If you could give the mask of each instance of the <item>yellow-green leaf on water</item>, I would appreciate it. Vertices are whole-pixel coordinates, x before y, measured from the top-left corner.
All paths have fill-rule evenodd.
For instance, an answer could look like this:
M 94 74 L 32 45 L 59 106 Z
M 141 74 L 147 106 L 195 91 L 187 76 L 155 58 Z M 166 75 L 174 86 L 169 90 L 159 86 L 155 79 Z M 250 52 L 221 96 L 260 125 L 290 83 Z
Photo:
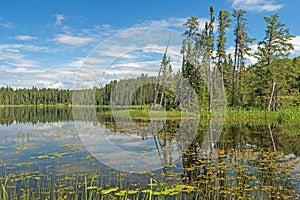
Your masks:
M 180 185 L 176 185 L 174 189 L 181 191 L 182 190 L 187 188 L 192 189 L 194 188 L 192 187 L 187 185 L 179 184 Z
M 146 190 L 142 190 L 142 193 L 151 193 L 153 191 L 149 189 L 144 189 Z
M 21 162 L 15 165 L 19 167 L 24 166 L 28 166 L 34 164 L 34 162 Z
M 17 150 L 25 150 L 29 148 L 26 146 L 15 146 L 14 148 Z
M 34 158 L 41 159 L 48 159 L 49 157 L 49 155 L 47 154 L 43 154 L 45 155 L 36 156 L 32 156 L 29 158 L 33 158 L 34 160 Z
M 127 194 L 127 190 L 122 190 L 114 194 L 116 195 L 122 197 L 120 196 L 125 196 Z
M 0 146 L 0 149 L 8 148 L 6 146 Z
M 155 192 L 154 190 L 153 195 L 157 196 L 162 195 L 162 192 L 156 191 Z
M 62 156 L 62 154 L 57 152 L 53 152 L 52 154 L 54 157 L 58 157 L 61 158 Z
M 89 190 L 93 190 L 99 188 L 96 186 L 90 186 L 85 189 Z
M 170 194 L 171 191 L 167 190 L 165 190 L 161 192 L 162 195 L 166 195 Z
M 106 194 L 108 194 L 112 192 L 118 191 L 120 189 L 117 187 L 113 188 L 106 189 L 101 191 L 101 193 L 105 195 Z
M 48 159 L 49 157 L 49 155 L 48 154 L 44 154 L 44 155 L 39 156 L 36 158 L 43 159 Z
M 169 194 L 170 196 L 174 196 L 180 193 L 178 192 L 174 192 Z
M 135 189 L 137 190 L 128 190 L 128 194 L 135 194 L 139 192 L 139 189 Z

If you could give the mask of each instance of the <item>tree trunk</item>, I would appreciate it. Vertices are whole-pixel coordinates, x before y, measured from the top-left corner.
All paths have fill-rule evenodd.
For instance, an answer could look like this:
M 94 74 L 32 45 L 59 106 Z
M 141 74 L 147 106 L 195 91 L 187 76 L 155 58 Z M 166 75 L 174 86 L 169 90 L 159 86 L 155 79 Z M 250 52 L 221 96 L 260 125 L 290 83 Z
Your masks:
M 160 102 L 160 106 L 162 106 L 163 96 L 164 98 L 164 93 L 162 93 L 161 96 Z
M 268 125 L 269 130 L 272 142 L 274 151 L 277 151 L 276 148 L 275 142 L 273 136 L 272 129 L 271 131 L 271 127 L 272 126 Z
M 273 82 L 272 92 L 271 95 L 268 107 L 268 111 L 270 111 L 271 106 L 274 94 L 276 83 L 277 82 Z

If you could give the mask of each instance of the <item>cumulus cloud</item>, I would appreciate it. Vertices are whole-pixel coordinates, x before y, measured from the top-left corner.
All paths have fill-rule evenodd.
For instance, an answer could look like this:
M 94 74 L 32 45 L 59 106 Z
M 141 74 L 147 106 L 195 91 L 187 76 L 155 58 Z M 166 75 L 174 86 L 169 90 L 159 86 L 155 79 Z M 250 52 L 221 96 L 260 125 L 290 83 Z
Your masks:
M 48 80 L 46 81 L 40 80 L 36 82 L 39 84 L 40 84 L 45 88 L 63 88 L 64 86 L 64 85 L 61 81 L 57 82 L 55 82 Z
M 178 27 L 182 27 L 182 26 L 185 22 L 187 18 L 178 18 L 172 17 L 172 18 L 156 20 L 148 20 L 142 23 L 136 25 L 136 27 L 156 27 L 165 28 Z
M 45 46 L 27 45 L 19 41 L 27 41 L 35 39 L 38 43 L 39 38 L 29 35 L 18 35 L 14 37 L 19 43 L 11 44 L 0 44 L 0 85 L 9 85 L 15 87 L 44 87 L 73 88 L 75 80 L 82 80 L 81 86 L 87 87 L 99 83 L 106 83 L 111 80 L 135 76 L 145 73 L 149 75 L 157 75 L 162 57 L 171 34 L 171 40 L 169 45 L 168 54 L 171 58 L 172 66 L 175 71 L 180 68 L 181 60 L 180 50 L 181 48 L 182 36 L 180 32 L 168 30 L 163 28 L 181 28 L 187 18 L 172 18 L 157 20 L 150 20 L 130 28 L 116 29 L 107 24 L 87 29 L 75 29 L 71 27 L 67 27 L 62 23 L 65 18 L 62 14 L 56 14 L 56 26 L 60 26 L 62 32 L 57 34 L 50 40 L 53 44 Z M 94 51 L 88 59 L 80 58 L 74 58 L 74 55 L 64 54 L 63 62 L 55 61 L 55 66 L 51 66 L 51 59 L 56 59 L 57 52 L 62 52 L 68 47 L 75 48 L 69 53 L 73 53 L 77 56 L 87 56 L 88 52 L 83 53 L 83 49 L 97 41 L 102 41 L 100 47 Z M 199 21 L 201 29 L 208 19 L 200 18 Z M 117 38 L 103 40 L 116 33 Z M 161 28 L 161 30 L 153 29 L 154 27 Z M 147 30 L 143 27 L 151 27 Z M 53 52 L 55 56 L 51 55 Z
M 1 45 L 0 47 L 0 60 L 2 65 L 8 66 L 14 68 L 18 68 L 18 67 L 22 68 L 35 67 L 38 65 L 36 61 L 33 61 L 26 58 L 24 54 L 19 53 L 19 50 L 11 48 L 7 48 L 1 49 Z
M 19 35 L 14 38 L 17 40 L 25 41 L 37 39 L 37 37 L 35 37 L 28 35 Z
M 277 1 L 273 0 L 230 0 L 232 3 L 232 7 L 236 9 L 241 9 L 249 11 L 258 12 L 269 12 L 276 11 L 282 8 L 285 5 L 277 3 Z
M 71 67 L 67 68 L 62 66 L 63 67 L 54 68 L 50 70 L 39 67 L 12 67 L 0 65 L 0 76 L 2 77 L 0 81 L 0 85 L 4 85 L 4 86 L 8 85 L 14 88 L 29 88 L 33 86 L 40 88 L 56 88 L 63 89 L 72 88 L 76 78 L 76 74 L 79 68 Z
M 300 56 L 300 36 L 296 36 L 296 37 L 292 39 L 291 43 L 293 44 L 294 48 L 294 49 L 295 50 L 291 51 L 291 55 L 294 56 Z M 257 63 L 257 59 L 255 57 L 251 56 L 246 56 L 246 60 L 248 64 L 253 64 Z M 253 54 L 257 51 L 258 45 L 256 44 L 252 44 L 251 46 L 250 44 L 251 52 Z M 234 46 L 230 46 L 227 50 L 228 55 L 230 52 L 232 56 L 234 53 Z
M 56 18 L 55 22 L 55 26 L 59 26 L 63 23 L 62 22 L 65 18 L 63 14 L 55 14 L 55 18 Z
M 139 24 L 137 24 L 133 27 L 147 27 L 164 28 L 183 28 L 183 24 L 186 22 L 188 18 L 181 18 L 171 17 L 171 18 L 155 20 L 146 20 L 146 21 Z M 207 18 L 199 18 L 198 20 L 199 24 L 199 28 L 202 29 L 204 28 L 205 24 L 208 20 Z
M 13 44 L 0 44 L 0 52 L 3 51 L 16 53 L 21 51 L 19 50 L 22 50 L 28 52 L 49 52 L 49 47 L 41 46 L 32 45 L 20 44 L 17 43 Z
M 1 17 L 0 18 L 0 26 L 5 28 L 9 28 L 7 29 L 13 28 L 13 27 L 12 23 L 8 22 L 4 19 Z
M 6 52 L 15 53 L 19 53 L 20 51 L 21 50 L 10 48 L 6 48 L 5 50 Z
M 251 64 L 249 65 L 257 63 L 257 59 L 255 57 L 251 56 L 245 56 L 246 62 L 246 64 Z M 227 54 L 231 54 L 233 58 L 234 52 L 235 47 L 233 46 L 231 46 L 226 50 Z M 257 44 L 253 44 L 249 46 L 251 49 L 251 53 L 254 54 L 257 50 L 258 45 Z
M 7 22 L 2 22 L 4 23 L 0 23 L 1 26 L 5 28 L 12 28 L 13 26 L 11 23 Z
M 8 85 L 14 88 L 30 88 L 33 86 L 37 87 L 58 88 L 72 88 L 74 81 L 76 78 L 76 74 L 83 62 L 83 58 L 76 58 L 70 62 L 62 63 L 54 68 L 49 69 L 49 66 L 45 66 L 45 63 L 37 60 L 32 60 L 27 57 L 27 52 L 24 54 L 18 50 L 14 49 L 8 45 L 0 45 L 0 85 L 4 86 Z
M 294 45 L 294 49 L 292 53 L 293 54 L 298 55 L 299 57 L 300 53 L 300 36 L 295 36 L 297 37 L 293 38 L 292 43 Z
M 60 43 L 73 46 L 82 46 L 87 44 L 93 41 L 93 38 L 91 37 L 80 36 L 76 36 L 68 34 L 58 34 L 55 38 L 54 40 L 59 43 Z

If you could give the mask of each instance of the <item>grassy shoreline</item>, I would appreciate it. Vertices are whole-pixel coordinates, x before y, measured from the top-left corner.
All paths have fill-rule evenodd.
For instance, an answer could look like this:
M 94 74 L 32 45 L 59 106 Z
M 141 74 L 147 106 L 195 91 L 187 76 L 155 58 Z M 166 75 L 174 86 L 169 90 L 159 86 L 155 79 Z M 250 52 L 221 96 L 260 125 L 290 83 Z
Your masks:
M 240 120 L 249 119 L 253 120 L 257 119 L 276 120 L 280 123 L 294 122 L 300 122 L 300 112 L 299 108 L 295 108 L 283 109 L 275 111 L 269 111 L 254 109 L 242 109 L 226 108 L 225 119 L 230 120 L 242 119 Z M 144 120 L 150 120 L 150 114 L 152 118 L 160 118 L 165 117 L 174 119 L 179 119 L 183 117 L 180 110 L 170 110 L 166 111 L 162 110 L 152 110 L 150 113 L 150 105 L 144 105 L 143 106 L 137 105 L 132 105 L 130 106 L 115 106 L 114 113 L 122 115 L 126 113 L 129 109 L 130 116 L 135 119 Z M 47 107 L 54 108 L 70 108 L 68 109 L 77 108 L 90 108 L 103 109 L 100 114 L 108 115 L 112 114 L 112 106 L 106 105 L 101 105 L 97 106 L 93 105 L 70 105 L 66 104 L 46 105 L 41 104 L 39 105 L 0 105 L 0 108 L 21 108 L 32 107 L 43 108 Z M 191 113 L 190 117 L 209 117 L 212 115 L 206 110 L 202 110 L 201 114 L 197 113 Z

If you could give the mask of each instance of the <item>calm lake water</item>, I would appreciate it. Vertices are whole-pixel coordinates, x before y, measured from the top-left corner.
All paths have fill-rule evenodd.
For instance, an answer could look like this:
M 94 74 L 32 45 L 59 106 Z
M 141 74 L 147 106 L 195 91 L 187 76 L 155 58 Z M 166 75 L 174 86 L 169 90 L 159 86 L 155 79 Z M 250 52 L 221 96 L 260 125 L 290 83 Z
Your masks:
M 299 135 L 300 127 L 288 124 L 281 126 L 275 123 L 266 123 L 262 120 L 245 119 L 241 120 L 226 120 L 219 134 L 210 135 L 213 129 L 210 122 L 206 119 L 184 121 L 179 119 L 167 120 L 156 124 L 159 129 L 157 134 L 152 134 L 147 127 L 150 121 L 133 120 L 134 126 L 126 126 L 126 122 L 117 124 L 109 111 L 98 108 L 96 113 L 97 121 L 74 119 L 72 109 L 68 108 L 46 107 L 18 107 L 16 108 L 0 108 L 0 163 L 1 183 L 3 184 L 5 177 L 10 174 L 16 175 L 23 173 L 41 174 L 69 176 L 73 174 L 92 174 L 96 172 L 100 174 L 99 181 L 103 187 L 121 186 L 126 187 L 146 187 L 150 177 L 155 178 L 158 182 L 194 184 L 207 169 L 198 163 L 202 158 L 209 159 L 213 163 L 218 163 L 222 159 L 227 163 L 237 160 L 239 155 L 244 155 L 241 159 L 249 168 L 251 172 L 259 174 L 262 167 L 258 162 L 262 160 L 263 154 L 271 155 L 276 151 L 276 159 L 270 158 L 269 164 L 279 165 L 283 162 L 291 166 L 291 173 L 296 174 L 300 172 L 299 166 L 300 152 L 300 139 Z M 296 185 L 292 189 L 292 193 L 299 193 L 299 177 L 291 181 Z M 17 190 L 21 190 L 24 185 L 16 183 Z M 269 172 L 269 166 L 262 170 Z M 38 187 L 34 183 L 31 187 Z M 287 129 L 291 134 L 286 134 Z

